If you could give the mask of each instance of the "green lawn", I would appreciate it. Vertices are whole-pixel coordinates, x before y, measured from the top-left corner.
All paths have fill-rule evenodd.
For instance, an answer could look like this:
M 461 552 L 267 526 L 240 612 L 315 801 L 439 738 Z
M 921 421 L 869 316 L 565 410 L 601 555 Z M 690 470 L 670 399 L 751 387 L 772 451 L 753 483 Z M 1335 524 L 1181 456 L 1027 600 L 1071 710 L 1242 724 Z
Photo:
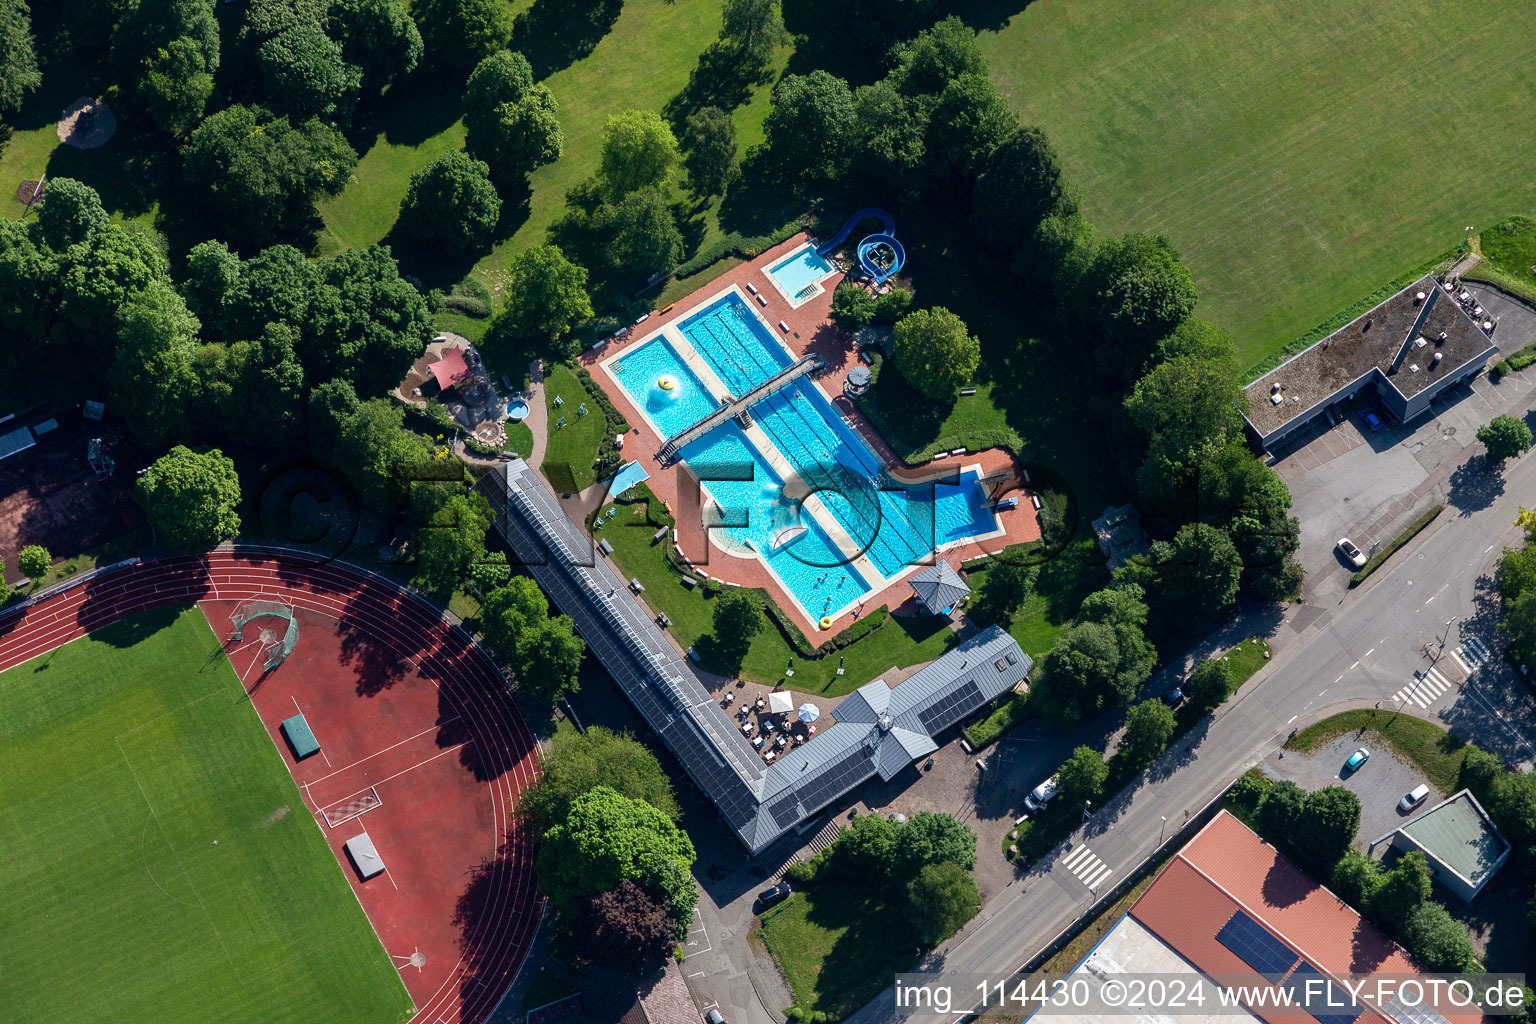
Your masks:
M 893 974 L 912 969 L 917 941 L 901 912 L 902 900 L 888 898 L 885 892 L 858 892 L 847 887 L 811 886 L 763 915 L 760 938 L 775 958 L 801 1010 L 829 1013 L 835 1021 L 865 1004 L 889 983 Z
M 684 647 L 699 645 L 702 668 L 769 685 L 781 680 L 791 657 L 795 658 L 794 690 L 836 696 L 850 692 L 889 669 L 933 661 L 958 639 L 938 618 L 892 617 L 866 637 L 839 652 L 809 661 L 794 654 L 779 628 L 769 621 L 754 639 L 739 669 L 712 661 L 709 640 L 713 634 L 714 597 L 701 586 L 686 588 L 666 558 L 662 545 L 650 543 L 655 530 L 645 515 L 644 503 L 615 503 L 620 511 L 597 535 L 614 545 L 612 560 L 623 576 L 638 578 L 646 588 L 644 598 L 653 609 L 665 612 L 672 621 L 670 631 Z M 840 654 L 844 660 L 845 675 L 837 675 Z M 810 639 L 825 639 L 824 633 Z
M 1163 233 L 1177 246 L 1194 273 L 1202 298 L 1201 314 L 1233 332 L 1244 364 L 1256 363 L 1340 308 L 1461 241 L 1466 225 L 1483 226 L 1533 206 L 1536 190 L 1525 126 L 1536 116 L 1536 67 L 1528 58 L 1536 7 L 1507 0 L 1454 6 L 1428 0 L 1347 0 L 1325 6 L 1300 0 L 1198 4 L 1158 0 L 1127 6 L 1100 0 L 1036 0 L 982 40 L 996 82 L 1027 121 L 1043 125 L 1059 153 L 1094 225 L 1105 234 L 1136 230 Z
M 595 480 L 594 465 L 598 448 L 604 434 L 604 419 L 601 410 L 570 368 L 562 363 L 548 366 L 544 387 L 548 416 L 548 441 L 542 470 L 558 491 L 567 492 L 584 489 Z M 579 416 L 578 410 L 584 402 L 589 412 Z M 556 398 L 563 398 L 563 405 L 556 406 Z
M 893 366 L 888 366 L 877 354 L 875 368 L 878 379 L 869 394 L 858 402 L 859 407 L 881 430 L 883 435 L 901 457 L 910 464 L 921 464 L 937 453 L 963 447 L 973 452 L 995 446 L 1006 446 L 1018 451 L 1022 443 L 1008 425 L 1005 412 L 994 403 L 992 382 L 984 380 L 977 382 L 975 395 L 958 396 L 948 409 L 940 408 L 916 392 Z
M 531 429 L 525 422 L 509 423 L 505 424 L 507 437 L 505 448 L 515 451 L 519 456 L 526 459 L 531 455 L 533 446 L 533 434 Z
M 410 1015 L 410 999 L 200 610 L 189 607 L 144 613 L 0 675 L 0 746 L 6 769 L 0 776 L 0 834 L 5 835 L 6 900 L 0 902 L 5 968 L 0 974 L 0 1000 L 27 1021 L 188 1024 L 309 1020 L 364 1024 L 402 1021 Z
M 1536 263 L 1536 221 L 1524 216 L 1515 216 L 1481 232 L 1474 242 L 1484 261 L 1465 276 L 1472 278 L 1485 279 L 1531 301 L 1536 301 L 1536 272 L 1532 268 Z
M 1399 756 L 1415 766 L 1442 792 L 1452 792 L 1457 788 L 1460 769 L 1469 747 L 1466 743 L 1429 722 L 1387 708 L 1347 711 L 1323 720 L 1303 730 L 1285 744 L 1288 749 L 1304 752 L 1315 750 L 1343 735 L 1363 730 L 1388 746 Z
M 1253 637 L 1235 646 L 1221 658 L 1226 662 L 1231 681 L 1233 693 L 1267 662 L 1271 651 L 1270 645 L 1261 638 Z

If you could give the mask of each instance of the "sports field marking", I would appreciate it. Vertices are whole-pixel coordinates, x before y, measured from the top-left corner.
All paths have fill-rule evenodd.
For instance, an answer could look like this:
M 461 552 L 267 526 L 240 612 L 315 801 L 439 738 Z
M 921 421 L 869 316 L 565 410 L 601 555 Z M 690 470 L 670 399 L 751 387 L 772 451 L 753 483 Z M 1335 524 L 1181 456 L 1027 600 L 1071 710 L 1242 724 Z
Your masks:
M 430 763 L 463 747 L 471 744 L 474 740 L 468 740 L 443 750 L 415 764 L 371 784 L 370 789 L 384 784 Z M 365 790 L 359 790 L 343 798 L 344 801 L 360 796 Z
M 452 718 L 445 720 L 397 742 L 389 746 L 373 752 L 342 768 L 336 769 L 324 776 L 315 779 L 309 784 L 318 784 L 336 775 L 362 764 L 367 761 L 430 732 L 436 732 L 443 726 L 459 720 L 459 715 Z
M 375 789 L 370 785 L 369 790 L 355 798 L 349 798 L 332 805 L 321 812 L 329 828 L 334 828 L 345 822 L 350 821 L 369 811 L 382 806 L 382 800 Z

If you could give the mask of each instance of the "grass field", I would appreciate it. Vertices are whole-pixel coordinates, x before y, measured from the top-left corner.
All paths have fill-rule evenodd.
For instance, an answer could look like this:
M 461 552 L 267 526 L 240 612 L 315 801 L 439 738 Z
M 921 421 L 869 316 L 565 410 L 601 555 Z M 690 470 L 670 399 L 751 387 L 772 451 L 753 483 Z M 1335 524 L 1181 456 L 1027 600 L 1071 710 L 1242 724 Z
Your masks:
M 838 1020 L 876 996 L 896 973 L 909 970 L 915 961 L 914 948 L 919 945 L 901 911 L 903 901 L 881 891 L 861 891 L 855 888 L 820 885 L 794 894 L 792 898 L 763 915 L 760 938 L 773 955 L 802 1010 L 827 1013 Z
M 0 832 L 5 838 L 6 899 L 0 902 L 0 943 L 7 963 L 0 973 L 0 999 L 17 1021 L 170 1024 L 315 1020 L 336 1024 L 387 1024 L 408 1018 L 411 1001 L 199 609 L 190 607 L 142 613 L 0 675 L 0 760 Z
M 1313 724 L 1286 742 L 1285 748 L 1302 752 L 1315 750 L 1345 734 L 1362 730 L 1390 747 L 1397 755 L 1415 766 L 1442 792 L 1451 793 L 1457 788 L 1460 769 L 1468 749 L 1466 743 L 1429 722 L 1385 708 L 1347 711 Z
M 563 364 L 551 364 L 548 368 L 544 386 L 548 417 L 548 442 L 541 470 L 558 490 L 569 492 L 584 489 L 593 483 L 595 478 L 594 464 L 599 444 L 603 439 L 605 422 L 601 410 L 570 368 Z M 584 416 L 578 415 L 577 409 L 584 403 L 589 412 Z M 556 398 L 562 398 L 564 405 L 556 406 Z
M 1456 5 L 1432 0 L 1349 0 L 1324 6 L 1300 0 L 1198 4 L 1153 0 L 1129 6 L 1102 0 L 1036 0 L 982 41 L 997 83 L 1026 120 L 1044 126 L 1080 191 L 1087 213 L 1100 232 L 1164 232 L 1181 251 L 1201 290 L 1201 315 L 1234 333 L 1244 365 L 1257 362 L 1348 303 L 1462 241 L 1465 226 L 1482 226 L 1536 206 L 1536 176 L 1531 175 L 1527 127 L 1536 113 L 1536 66 L 1528 58 L 1536 7 L 1513 0 Z

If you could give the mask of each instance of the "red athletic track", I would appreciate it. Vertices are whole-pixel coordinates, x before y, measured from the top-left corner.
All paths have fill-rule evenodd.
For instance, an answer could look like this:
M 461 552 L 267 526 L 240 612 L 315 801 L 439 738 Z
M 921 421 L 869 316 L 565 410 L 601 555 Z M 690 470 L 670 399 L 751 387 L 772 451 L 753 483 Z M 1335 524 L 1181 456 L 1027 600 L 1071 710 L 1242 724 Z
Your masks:
M 331 620 L 355 658 L 381 654 L 401 670 L 388 690 L 363 691 L 358 671 L 336 664 L 329 673 L 353 686 L 350 714 L 338 716 L 336 699 L 314 698 L 325 707 L 323 725 L 313 723 L 322 743 L 344 749 L 353 735 L 327 737 L 323 731 L 343 717 L 361 733 L 378 733 L 377 722 L 391 713 L 376 693 L 405 704 L 408 678 L 422 677 L 435 687 L 439 708 L 457 712 L 464 757 L 444 755 L 432 763 L 474 773 L 490 806 L 432 806 L 436 815 L 478 823 L 479 849 L 464 849 L 450 827 L 414 829 L 382 812 L 406 806 L 385 793 L 385 805 L 335 829 L 322 830 L 391 955 L 411 954 L 388 939 L 420 934 L 429 960 L 423 971 L 396 963 L 418 1010 L 412 1024 L 479 1024 L 499 1005 L 528 952 L 543 909 L 535 887 L 532 844 L 515 829 L 509 815 L 519 792 L 538 776 L 537 744 L 507 694 L 501 674 L 460 629 L 446 625 L 439 610 L 391 583 L 341 563 L 296 568 L 256 552 L 218 551 L 201 558 L 162 559 L 110 572 L 30 606 L 0 616 L 0 671 L 128 616 L 163 606 L 202 601 L 216 633 L 223 633 L 232 603 L 254 596 L 278 597 L 301 609 L 300 649 L 307 645 L 303 629 L 312 612 Z M 361 884 L 340 848 L 342 841 L 369 825 L 393 877 L 441 877 L 442 863 L 479 865 L 473 876 L 423 891 L 396 890 L 384 874 Z M 275 730 L 294 691 L 303 696 L 313 662 L 284 676 L 282 665 L 255 688 L 253 700 L 297 781 L 330 771 L 316 756 L 296 766 Z M 391 852 L 432 843 L 455 845 L 428 863 L 391 861 Z M 406 799 L 463 798 L 463 788 L 416 780 L 431 791 L 405 794 Z M 251 687 L 260 668 L 246 671 L 253 649 L 236 654 L 236 669 Z M 427 948 L 451 926 L 452 949 Z M 334 646 L 337 637 L 315 637 L 311 628 L 309 646 Z M 432 745 L 418 754 L 444 753 Z

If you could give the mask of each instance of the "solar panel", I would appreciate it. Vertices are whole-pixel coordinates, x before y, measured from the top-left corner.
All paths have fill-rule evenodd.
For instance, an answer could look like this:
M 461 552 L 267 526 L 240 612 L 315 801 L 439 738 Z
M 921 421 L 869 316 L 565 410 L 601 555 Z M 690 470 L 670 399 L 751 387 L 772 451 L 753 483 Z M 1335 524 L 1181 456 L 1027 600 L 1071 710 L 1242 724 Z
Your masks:
M 1352 1001 L 1343 990 L 1329 980 L 1323 987 L 1315 983 L 1325 976 L 1309 963 L 1304 960 L 1287 981 L 1284 987 L 1293 1005 L 1303 1007 L 1322 1024 L 1354 1024 L 1364 1010 Z
M 1263 928 L 1260 924 L 1243 911 L 1237 911 L 1217 933 L 1216 940 L 1239 957 L 1243 962 L 1271 980 L 1276 981 L 1283 977 L 1298 960 L 1297 954 Z
M 967 681 L 964 685 L 943 696 L 930 707 L 919 713 L 919 721 L 930 735 L 936 734 L 982 703 L 981 691 L 974 681 Z
M 1404 1004 L 1399 996 L 1395 996 L 1385 1007 L 1385 1012 L 1401 1024 L 1449 1024 L 1446 1018 L 1431 1008 L 1423 1005 L 1409 1006 Z

